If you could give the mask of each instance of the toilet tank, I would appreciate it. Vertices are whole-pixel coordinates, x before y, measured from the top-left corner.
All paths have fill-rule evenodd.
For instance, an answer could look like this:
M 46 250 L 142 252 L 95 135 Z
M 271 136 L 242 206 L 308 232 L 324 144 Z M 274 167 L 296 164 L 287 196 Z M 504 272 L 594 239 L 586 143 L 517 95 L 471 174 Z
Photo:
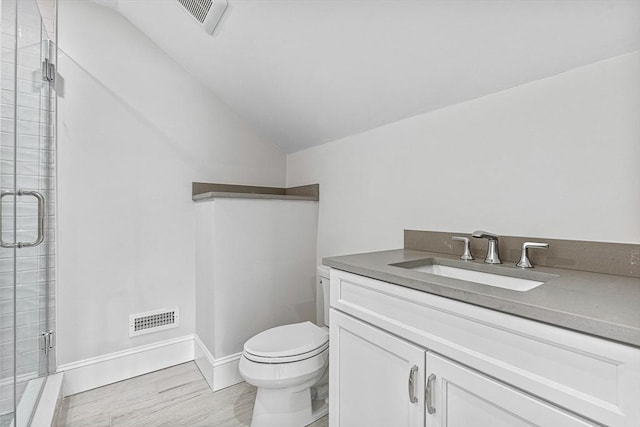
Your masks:
M 321 265 L 317 267 L 316 298 L 316 324 L 319 326 L 329 326 L 329 312 L 330 300 L 329 296 L 330 290 L 329 267 Z

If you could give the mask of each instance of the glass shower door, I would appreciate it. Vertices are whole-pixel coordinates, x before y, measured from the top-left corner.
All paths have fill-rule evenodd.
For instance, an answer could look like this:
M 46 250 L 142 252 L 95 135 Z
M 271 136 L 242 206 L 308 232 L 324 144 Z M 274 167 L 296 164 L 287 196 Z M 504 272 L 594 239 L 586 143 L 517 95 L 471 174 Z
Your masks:
M 52 65 L 55 49 L 41 15 L 41 8 L 53 2 L 47 0 L 1 0 L 1 28 L 2 62 L 0 72 L 2 87 L 0 110 L 0 187 L 1 193 L 0 262 L 0 426 L 28 426 L 50 368 L 53 344 L 54 224 L 55 177 L 54 110 L 55 101 L 52 85 L 54 74 Z

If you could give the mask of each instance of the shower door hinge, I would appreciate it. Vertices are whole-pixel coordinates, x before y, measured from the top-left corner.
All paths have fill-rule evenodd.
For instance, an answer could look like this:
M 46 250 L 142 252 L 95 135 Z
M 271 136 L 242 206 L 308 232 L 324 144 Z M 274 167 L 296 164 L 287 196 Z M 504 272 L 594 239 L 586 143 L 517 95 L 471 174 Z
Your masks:
M 55 80 L 56 69 L 55 64 L 51 63 L 48 58 L 45 58 L 42 63 L 42 79 L 45 81 L 49 81 L 51 82 Z
M 54 337 L 55 333 L 54 332 L 50 330 L 51 331 L 43 332 L 41 334 L 41 340 L 42 340 L 41 344 L 41 349 L 44 353 L 46 356 L 49 352 L 49 351 L 55 347 L 55 341 Z

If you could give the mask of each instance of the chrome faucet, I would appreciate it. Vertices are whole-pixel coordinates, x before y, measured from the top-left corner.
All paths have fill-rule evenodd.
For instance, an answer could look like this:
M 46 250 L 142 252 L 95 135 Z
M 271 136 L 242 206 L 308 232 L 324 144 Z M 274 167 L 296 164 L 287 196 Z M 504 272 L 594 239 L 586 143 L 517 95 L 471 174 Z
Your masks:
M 487 232 L 479 230 L 472 233 L 472 237 L 477 238 L 486 238 L 488 241 L 487 254 L 484 262 L 490 264 L 500 264 L 502 263 L 499 257 L 498 236 L 492 233 Z

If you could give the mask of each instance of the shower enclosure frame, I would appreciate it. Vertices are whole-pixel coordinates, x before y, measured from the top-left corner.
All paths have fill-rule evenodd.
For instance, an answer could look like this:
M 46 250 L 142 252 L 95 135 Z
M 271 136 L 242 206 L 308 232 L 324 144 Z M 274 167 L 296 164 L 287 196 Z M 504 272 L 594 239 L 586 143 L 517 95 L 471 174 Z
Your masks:
M 0 15 L 2 26 L 0 37 L 2 41 L 2 101 L 0 115 L 2 119 L 2 151 L 0 155 L 0 262 L 2 266 L 0 287 L 2 352 L 0 356 L 0 427 L 26 426 L 31 424 L 49 373 L 55 371 L 55 260 L 56 152 L 56 122 L 55 65 L 57 61 L 57 5 L 55 0 L 3 0 Z M 49 15 L 44 19 L 42 11 L 47 11 Z

